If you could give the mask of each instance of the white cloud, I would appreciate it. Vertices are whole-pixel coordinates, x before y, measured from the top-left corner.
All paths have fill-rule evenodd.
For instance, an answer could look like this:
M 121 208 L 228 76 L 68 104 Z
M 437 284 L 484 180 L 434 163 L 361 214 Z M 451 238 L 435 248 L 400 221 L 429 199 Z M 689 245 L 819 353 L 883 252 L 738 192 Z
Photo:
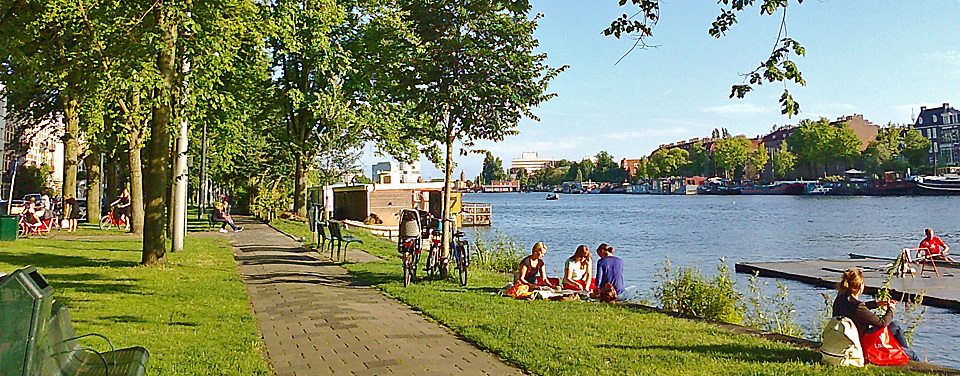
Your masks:
M 727 117 L 742 117 L 767 113 L 767 110 L 758 106 L 748 103 L 731 103 L 725 105 L 707 108 L 705 111 L 714 114 Z

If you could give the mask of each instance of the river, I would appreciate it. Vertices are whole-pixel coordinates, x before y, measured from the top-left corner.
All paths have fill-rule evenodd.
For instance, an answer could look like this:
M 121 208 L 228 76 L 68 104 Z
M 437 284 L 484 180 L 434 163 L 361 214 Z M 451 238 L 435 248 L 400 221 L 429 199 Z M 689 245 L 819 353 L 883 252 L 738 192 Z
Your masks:
M 546 193 L 502 193 L 498 194 L 466 194 L 464 202 L 492 203 L 493 225 L 489 228 L 466 229 L 471 240 L 476 231 L 488 236 L 498 231 L 515 239 L 527 253 L 535 242 L 544 241 L 549 250 L 545 258 L 550 276 L 561 276 L 564 261 L 582 243 L 593 251 L 601 242 L 615 246 L 616 255 L 625 261 L 625 285 L 634 287 L 627 292 L 653 302 L 653 276 L 667 256 L 674 266 L 698 266 L 705 274 L 714 274 L 720 259 L 725 257 L 732 271 L 734 263 L 794 260 L 843 259 L 849 252 L 893 256 L 902 248 L 916 246 L 923 237 L 923 228 L 934 228 L 947 244 L 960 250 L 960 197 L 710 196 L 639 195 L 605 194 L 560 195 L 560 200 L 545 201 Z M 916 331 L 913 347 L 931 363 L 960 369 L 960 313 L 928 306 L 924 324 Z M 798 322 L 808 328 L 816 326 L 818 307 L 823 305 L 822 292 L 835 297 L 835 292 L 792 281 L 784 281 L 798 312 Z M 745 293 L 747 276 L 737 275 L 738 289 Z M 776 280 L 763 278 L 769 290 Z

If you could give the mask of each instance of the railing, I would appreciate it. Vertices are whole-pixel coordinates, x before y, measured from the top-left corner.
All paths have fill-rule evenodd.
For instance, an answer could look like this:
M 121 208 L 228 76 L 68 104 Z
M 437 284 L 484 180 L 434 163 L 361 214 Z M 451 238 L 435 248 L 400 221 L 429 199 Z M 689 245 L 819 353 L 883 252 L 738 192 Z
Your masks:
M 482 226 L 491 226 L 492 210 L 492 205 L 487 203 L 471 203 L 463 202 L 462 204 L 461 219 L 461 224 L 463 227 Z

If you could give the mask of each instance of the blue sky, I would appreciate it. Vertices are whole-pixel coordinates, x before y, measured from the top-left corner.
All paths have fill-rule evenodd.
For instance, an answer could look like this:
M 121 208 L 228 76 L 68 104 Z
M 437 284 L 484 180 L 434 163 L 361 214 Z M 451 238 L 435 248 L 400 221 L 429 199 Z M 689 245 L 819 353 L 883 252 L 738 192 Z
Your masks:
M 648 43 L 659 47 L 634 51 L 616 66 L 616 62 L 632 45 L 632 39 L 618 40 L 600 33 L 612 20 L 629 9 L 617 7 L 617 0 L 534 0 L 532 12 L 542 14 L 536 36 L 550 66 L 570 65 L 548 88 L 559 96 L 533 110 L 542 121 L 522 120 L 517 130 L 521 133 L 498 143 L 478 142 L 478 148 L 489 150 L 504 161 L 504 168 L 523 151 L 538 151 L 540 156 L 578 160 L 606 149 L 616 158 L 638 158 L 649 154 L 660 144 L 709 135 L 712 129 L 725 127 L 732 133 L 753 137 L 768 132 L 774 125 L 793 124 L 801 119 L 861 114 L 874 123 L 910 123 L 921 105 L 938 106 L 945 102 L 960 105 L 960 0 L 929 0 L 924 2 L 808 0 L 801 5 L 791 2 L 788 12 L 788 35 L 806 46 L 806 56 L 795 60 L 808 84 L 787 86 L 801 106 L 801 114 L 791 119 L 781 115 L 778 100 L 784 88 L 782 84 L 766 84 L 758 87 L 744 99 L 729 99 L 730 85 L 742 83 L 741 74 L 752 70 L 768 57 L 776 39 L 781 16 L 760 16 L 757 7 L 744 11 L 730 33 L 717 40 L 706 33 L 721 7 L 713 1 L 663 1 L 661 19 Z M 483 156 L 457 157 L 456 177 L 464 170 L 469 180 L 480 173 Z M 368 176 L 371 164 L 387 158 L 373 156 L 373 146 L 367 146 L 362 162 Z M 424 160 L 424 177 L 442 177 L 440 170 Z

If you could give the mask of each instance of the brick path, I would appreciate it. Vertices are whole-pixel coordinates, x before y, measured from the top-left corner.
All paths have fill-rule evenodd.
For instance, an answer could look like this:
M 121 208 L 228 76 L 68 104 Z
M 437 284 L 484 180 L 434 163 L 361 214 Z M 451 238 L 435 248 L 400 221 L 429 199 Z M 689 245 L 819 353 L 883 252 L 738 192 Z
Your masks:
M 521 375 L 520 371 L 456 337 L 437 324 L 430 322 L 409 308 L 356 280 L 344 269 L 312 251 L 301 248 L 298 243 L 265 225 L 241 219 L 245 231 L 229 234 L 235 246 L 235 256 L 263 334 L 267 356 L 277 375 L 402 375 Z

